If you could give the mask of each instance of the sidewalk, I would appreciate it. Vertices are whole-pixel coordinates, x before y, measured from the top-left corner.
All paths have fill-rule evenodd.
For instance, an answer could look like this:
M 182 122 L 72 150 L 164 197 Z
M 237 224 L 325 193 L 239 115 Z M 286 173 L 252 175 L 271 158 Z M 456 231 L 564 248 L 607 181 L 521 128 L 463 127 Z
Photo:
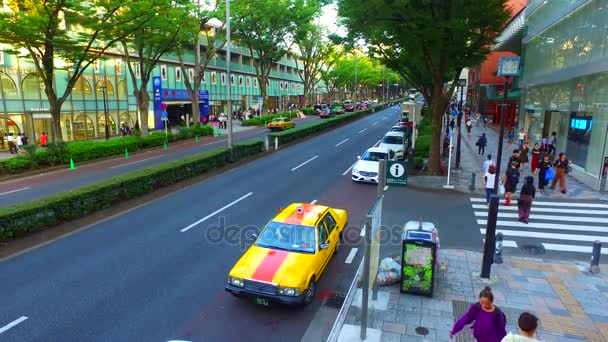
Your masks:
M 596 342 L 608 341 L 608 268 L 604 263 L 599 274 L 595 275 L 588 272 L 589 263 L 569 263 L 527 258 L 506 257 L 503 264 L 493 266 L 490 282 L 482 282 L 479 276 L 482 253 L 457 250 L 442 250 L 439 254 L 440 262 L 447 262 L 447 271 L 437 273 L 433 298 L 400 293 L 398 284 L 379 288 L 378 300 L 369 304 L 367 342 L 444 341 L 450 341 L 449 334 L 455 321 L 477 300 L 479 292 L 486 286 L 491 286 L 495 297 L 495 303 L 507 316 L 507 332 L 516 332 L 517 319 L 522 312 L 528 311 L 539 317 L 538 338 L 547 342 L 591 341 Z M 344 324 L 341 328 L 338 342 L 359 341 L 361 318 L 361 294 L 355 296 L 348 310 Z M 465 328 L 454 340 L 458 342 L 474 341 L 469 329 Z
M 485 195 L 482 167 L 487 155 L 491 154 L 494 161 L 496 162 L 499 128 L 495 127 L 473 127 L 469 138 L 463 124 L 461 143 L 461 155 L 460 170 L 455 170 L 457 135 L 457 128 L 454 132 L 452 160 L 452 169 L 450 177 L 450 183 L 456 190 L 468 193 Z M 568 192 L 565 196 L 557 190 L 548 189 L 544 194 L 537 192 L 537 199 L 601 200 L 608 201 L 608 195 L 599 192 L 594 190 L 570 176 L 567 176 Z M 412 176 L 410 182 L 414 186 L 419 186 L 442 189 L 448 178 L 440 176 Z M 509 146 L 504 138 L 503 150 L 500 171 L 502 177 L 506 169 L 506 164 L 517 144 Z M 488 141 L 484 155 L 478 154 L 478 148 L 475 144 L 482 133 L 485 133 Z M 525 176 L 532 175 L 528 164 L 527 164 L 518 187 L 520 188 Z M 472 173 L 476 173 L 475 191 L 470 191 Z M 444 162 L 447 169 L 447 157 Z M 535 176 L 535 185 L 539 177 Z

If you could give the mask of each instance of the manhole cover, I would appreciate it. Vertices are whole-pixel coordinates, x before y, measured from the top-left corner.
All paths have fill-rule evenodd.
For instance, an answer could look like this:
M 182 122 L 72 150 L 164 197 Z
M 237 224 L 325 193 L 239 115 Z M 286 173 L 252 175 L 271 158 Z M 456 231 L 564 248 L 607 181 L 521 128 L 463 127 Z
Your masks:
M 534 244 L 525 244 L 527 245 L 522 245 L 521 248 L 523 251 L 529 254 L 534 255 L 544 254 L 546 252 L 543 246 L 539 244 L 538 245 Z
M 332 307 L 340 309 L 342 306 L 345 300 L 345 295 L 341 293 L 334 293 L 330 296 L 329 296 L 326 302 L 326 306 Z
M 417 327 L 416 326 L 415 331 L 417 334 L 425 336 L 429 334 L 429 330 L 427 328 L 423 327 Z

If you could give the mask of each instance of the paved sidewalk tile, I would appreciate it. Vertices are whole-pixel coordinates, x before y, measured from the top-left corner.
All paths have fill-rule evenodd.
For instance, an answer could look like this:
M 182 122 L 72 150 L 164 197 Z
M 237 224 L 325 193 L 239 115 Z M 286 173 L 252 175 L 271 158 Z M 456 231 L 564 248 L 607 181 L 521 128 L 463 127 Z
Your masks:
M 371 309 L 368 326 L 381 331 L 380 341 L 386 342 L 399 341 L 449 341 L 449 333 L 455 321 L 477 300 L 479 291 L 486 286 L 491 286 L 495 295 L 495 303 L 507 316 L 507 331 L 517 332 L 517 319 L 522 312 L 527 311 L 539 317 L 538 337 L 545 341 L 608 341 L 608 275 L 602 273 L 595 275 L 589 273 L 585 263 L 574 264 L 558 261 L 546 262 L 542 259 L 506 257 L 503 264 L 492 266 L 492 276 L 488 281 L 478 278 L 482 254 L 474 252 L 457 250 L 441 250 L 439 259 L 449 261 L 445 274 L 437 275 L 434 295 L 429 297 L 397 293 L 397 285 L 382 287 L 378 291 L 387 293 L 391 304 L 385 311 Z M 350 326 L 360 324 L 361 312 L 359 308 L 351 305 L 348 311 L 346 321 Z M 457 342 L 474 341 L 469 328 L 465 328 L 456 338 Z M 460 298 L 454 297 L 455 292 Z

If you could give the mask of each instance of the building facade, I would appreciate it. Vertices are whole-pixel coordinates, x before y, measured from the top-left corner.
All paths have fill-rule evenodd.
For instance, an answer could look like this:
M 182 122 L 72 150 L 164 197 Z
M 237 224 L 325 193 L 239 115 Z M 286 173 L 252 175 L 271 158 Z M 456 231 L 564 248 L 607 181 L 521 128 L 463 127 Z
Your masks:
M 117 51 L 110 51 L 89 68 L 78 81 L 61 109 L 61 128 L 64 141 L 85 140 L 105 136 L 105 127 L 108 123 L 110 135 L 118 135 L 122 124 L 134 127 L 138 118 L 138 108 L 133 92 L 133 82 L 125 64 L 125 58 Z M 52 136 L 51 115 L 43 84 L 37 76 L 32 60 L 7 53 L 8 47 L 0 45 L 0 130 L 4 133 L 23 133 L 37 141 L 42 131 Z M 254 60 L 247 49 L 232 45 L 231 50 L 231 80 L 226 79 L 226 49 L 218 52 L 209 65 L 200 89 L 209 92 L 209 115 L 227 111 L 227 86 L 231 84 L 232 109 L 260 108 L 261 104 L 260 89 L 255 75 Z M 190 116 L 191 103 L 185 85 L 186 77 L 193 81 L 193 71 L 194 55 L 192 51 L 184 56 L 187 71 L 183 75 L 177 56 L 166 56 L 159 61 L 152 75 L 160 77 L 160 99 L 168 105 L 170 123 L 178 124 Z M 288 103 L 297 103 L 303 92 L 303 87 L 294 55 L 288 54 L 271 71 L 268 90 L 269 102 L 268 107 L 272 109 L 284 108 Z M 150 96 L 148 122 L 150 129 L 159 129 L 160 114 L 154 103 L 152 79 L 147 86 Z M 55 65 L 62 70 L 56 71 L 55 86 L 60 97 L 65 89 L 70 71 L 59 59 Z M 189 118 L 196 123 L 202 118 Z M 205 47 L 204 41 L 200 47 L 204 53 Z M 108 119 L 106 124 L 106 111 Z
M 573 164 L 571 173 L 579 180 L 600 191 L 606 191 L 606 173 L 608 166 L 607 132 L 608 128 L 608 39 L 608 0 L 557 0 L 549 1 L 535 0 L 530 2 L 526 10 L 526 33 L 523 38 L 522 70 L 523 77 L 520 83 L 522 90 L 522 107 L 519 113 L 520 127 L 528 132 L 531 142 L 535 143 L 555 132 L 557 136 L 557 152 L 565 152 Z

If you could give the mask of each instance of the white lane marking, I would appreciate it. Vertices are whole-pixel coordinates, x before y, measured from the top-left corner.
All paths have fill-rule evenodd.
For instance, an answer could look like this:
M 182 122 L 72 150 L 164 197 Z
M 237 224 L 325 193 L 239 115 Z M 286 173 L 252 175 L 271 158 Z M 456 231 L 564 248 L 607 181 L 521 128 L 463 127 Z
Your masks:
M 4 326 L 0 328 L 0 334 L 5 332 L 19 324 L 24 321 L 28 319 L 29 318 L 25 316 L 21 316 L 21 317 Z
M 362 129 L 362 130 L 357 133 L 360 134 L 367 130 L 367 128 L 366 128 Z
M 380 146 L 378 145 L 381 143 L 382 139 L 378 140 L 374 145 L 374 147 Z
M 22 188 L 14 190 L 1 193 L 0 192 L 0 196 L 13 193 L 25 190 L 30 189 L 30 187 L 24 187 L 26 188 Z
M 565 230 L 570 231 L 593 232 L 604 232 L 604 233 L 608 231 L 608 227 L 602 226 L 594 226 L 576 225 L 564 224 L 542 223 L 530 222 L 529 224 L 525 224 L 520 222 L 509 221 L 505 221 L 497 220 L 497 226 L 515 227 L 522 228 L 537 228 L 542 229 Z M 487 225 L 487 220 L 482 220 L 478 219 L 477 222 L 480 225 Z
M 341 174 L 344 175 L 345 175 L 350 172 L 353 167 L 357 164 L 357 161 L 355 161 L 346 171 Z
M 295 167 L 290 170 L 293 171 L 294 171 L 305 165 L 315 159 L 318 158 L 318 155 L 315 155 L 315 156 L 306 161 Z
M 386 185 L 383 190 L 386 191 L 387 191 L 389 186 L 387 185 Z
M 314 204 L 318 202 L 317 201 L 316 199 L 312 201 L 311 200 L 310 204 Z
M 503 247 L 508 247 L 517 248 L 518 246 L 516 242 L 511 240 L 503 240 Z M 482 239 L 483 243 L 485 243 L 485 239 Z
M 144 159 L 128 163 L 115 166 L 109 168 L 113 169 L 122 167 L 135 164 L 138 163 L 150 160 L 162 157 L 165 155 L 159 155 L 161 156 L 157 156 Z
M 349 253 L 345 261 L 346 264 L 351 264 L 355 257 L 358 250 L 358 248 L 352 248 Z
M 537 238 L 555 240 L 565 240 L 574 241 L 593 242 L 598 240 L 604 243 L 608 242 L 608 237 L 602 236 L 577 235 L 571 234 L 545 233 L 525 231 L 505 230 L 500 229 L 496 231 L 501 233 L 505 236 L 510 236 L 532 238 Z M 480 232 L 485 235 L 486 229 L 480 227 Z
M 351 139 L 348 138 L 344 140 L 335 145 L 337 147 L 345 143 Z
M 549 212 L 553 213 L 576 214 L 583 214 L 608 215 L 608 211 L 604 210 L 592 210 L 574 209 L 554 208 L 534 207 L 533 205 L 532 212 Z M 500 210 L 514 211 L 519 209 L 515 206 L 500 206 Z M 475 209 L 488 209 L 487 205 L 483 204 L 474 204 L 471 206 Z
M 190 225 L 185 228 L 181 229 L 180 232 L 185 232 L 210 218 L 219 213 L 225 210 L 239 202 L 252 195 L 253 193 L 254 192 L 249 192 L 249 193 L 239 198 L 219 209 L 199 220 Z
M 378 121 L 377 121 L 373 123 L 372 126 L 379 124 L 378 123 Z
M 570 252 L 574 252 L 591 253 L 592 251 L 592 247 L 590 246 L 567 245 L 560 244 L 556 244 L 542 243 L 543 247 L 547 250 L 561 251 Z M 601 254 L 608 254 L 608 248 L 602 248 L 601 250 Z
M 534 200 L 534 205 L 546 206 L 565 207 L 571 207 L 594 208 L 601 208 L 608 209 L 608 204 L 589 203 L 573 202 L 560 202 L 542 201 Z M 485 198 L 470 198 L 470 202 L 481 202 L 485 203 Z M 510 202 L 514 205 L 517 205 L 517 200 Z
M 557 221 L 578 222 L 601 223 L 608 223 L 608 218 L 583 217 L 567 216 L 545 215 L 537 215 L 533 214 L 529 216 L 531 220 L 548 220 Z M 499 218 L 517 218 L 519 217 L 517 213 L 503 213 L 499 212 L 498 215 Z M 484 212 L 474 211 L 475 215 L 479 217 L 487 217 L 489 212 Z

